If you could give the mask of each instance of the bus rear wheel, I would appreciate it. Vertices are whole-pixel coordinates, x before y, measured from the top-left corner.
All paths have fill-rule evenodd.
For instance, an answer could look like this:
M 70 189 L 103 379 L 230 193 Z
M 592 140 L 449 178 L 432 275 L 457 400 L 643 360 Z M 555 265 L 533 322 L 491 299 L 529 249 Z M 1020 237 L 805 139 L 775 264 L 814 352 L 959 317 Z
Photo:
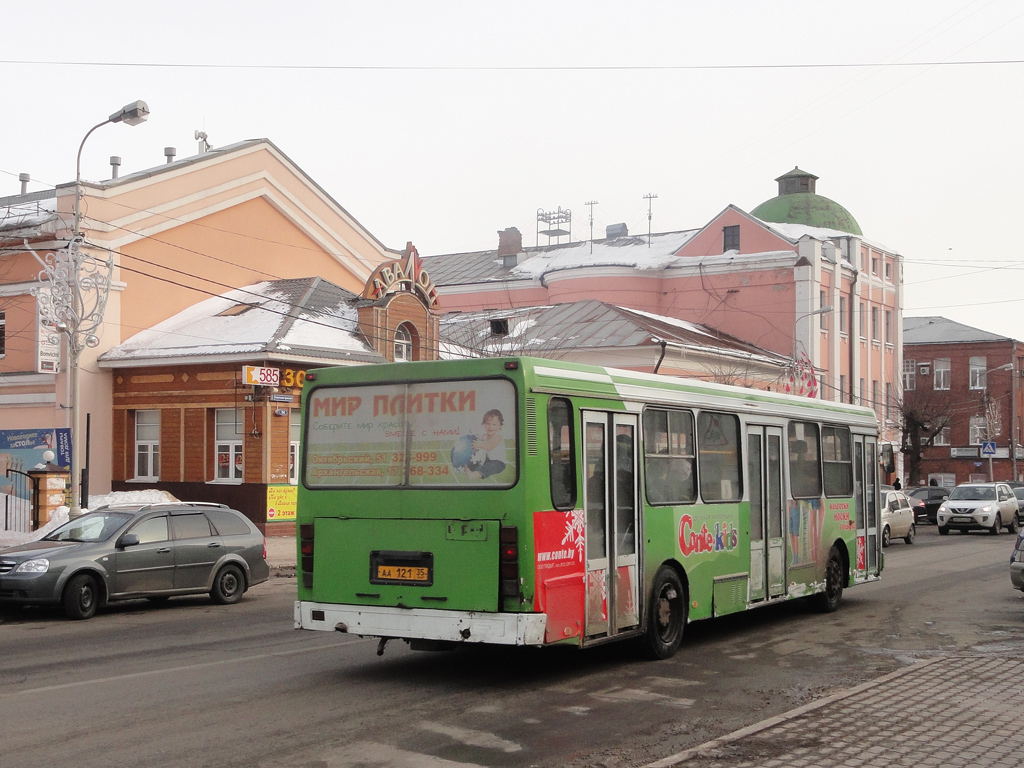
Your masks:
M 843 559 L 837 547 L 832 545 L 825 571 L 825 580 L 824 591 L 815 595 L 814 600 L 816 606 L 821 612 L 830 613 L 837 610 L 842 597 L 845 579 L 845 569 Z
M 652 588 L 648 609 L 646 632 L 641 639 L 641 649 L 648 658 L 659 660 L 671 657 L 678 649 L 682 641 L 687 617 L 688 597 L 684 586 L 675 570 L 668 566 L 662 566 L 656 574 Z

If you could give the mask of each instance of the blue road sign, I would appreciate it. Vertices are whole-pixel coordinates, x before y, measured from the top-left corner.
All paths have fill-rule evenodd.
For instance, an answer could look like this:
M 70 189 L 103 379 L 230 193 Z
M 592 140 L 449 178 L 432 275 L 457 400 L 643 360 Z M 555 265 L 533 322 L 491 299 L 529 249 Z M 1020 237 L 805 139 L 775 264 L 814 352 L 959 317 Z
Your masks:
M 994 456 L 996 453 L 996 441 L 983 441 L 981 449 L 981 456 Z

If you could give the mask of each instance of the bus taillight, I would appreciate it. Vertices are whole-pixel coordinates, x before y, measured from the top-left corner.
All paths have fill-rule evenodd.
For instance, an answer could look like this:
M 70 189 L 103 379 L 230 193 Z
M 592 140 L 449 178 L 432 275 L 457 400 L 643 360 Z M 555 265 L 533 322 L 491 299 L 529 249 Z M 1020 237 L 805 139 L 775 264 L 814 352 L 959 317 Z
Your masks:
M 312 587 L 313 571 L 314 539 L 314 528 L 313 524 L 301 524 L 299 527 L 299 546 L 301 558 L 301 566 L 303 586 L 308 588 Z
M 501 527 L 500 532 L 500 586 L 502 598 L 516 598 L 519 593 L 518 541 L 518 529 L 514 527 Z

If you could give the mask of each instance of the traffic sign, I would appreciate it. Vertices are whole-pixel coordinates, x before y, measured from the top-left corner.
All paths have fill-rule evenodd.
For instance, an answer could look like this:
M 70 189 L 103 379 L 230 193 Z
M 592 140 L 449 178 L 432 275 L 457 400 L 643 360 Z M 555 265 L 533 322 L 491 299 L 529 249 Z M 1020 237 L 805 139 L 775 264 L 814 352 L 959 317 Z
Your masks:
M 981 456 L 994 456 L 996 453 L 996 441 L 983 441 L 981 448 Z
M 243 366 L 243 383 L 247 386 L 277 386 L 280 381 L 280 370 L 276 368 L 253 366 Z

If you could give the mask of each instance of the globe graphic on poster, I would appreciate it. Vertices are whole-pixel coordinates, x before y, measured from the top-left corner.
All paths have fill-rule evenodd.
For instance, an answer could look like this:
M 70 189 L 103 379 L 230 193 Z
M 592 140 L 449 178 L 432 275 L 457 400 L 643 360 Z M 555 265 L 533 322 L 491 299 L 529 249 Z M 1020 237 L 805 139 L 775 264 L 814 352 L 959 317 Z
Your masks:
M 477 439 L 475 435 L 466 435 L 459 438 L 455 443 L 451 451 L 451 460 L 453 467 L 458 468 L 467 466 L 471 460 L 473 452 L 473 442 Z

